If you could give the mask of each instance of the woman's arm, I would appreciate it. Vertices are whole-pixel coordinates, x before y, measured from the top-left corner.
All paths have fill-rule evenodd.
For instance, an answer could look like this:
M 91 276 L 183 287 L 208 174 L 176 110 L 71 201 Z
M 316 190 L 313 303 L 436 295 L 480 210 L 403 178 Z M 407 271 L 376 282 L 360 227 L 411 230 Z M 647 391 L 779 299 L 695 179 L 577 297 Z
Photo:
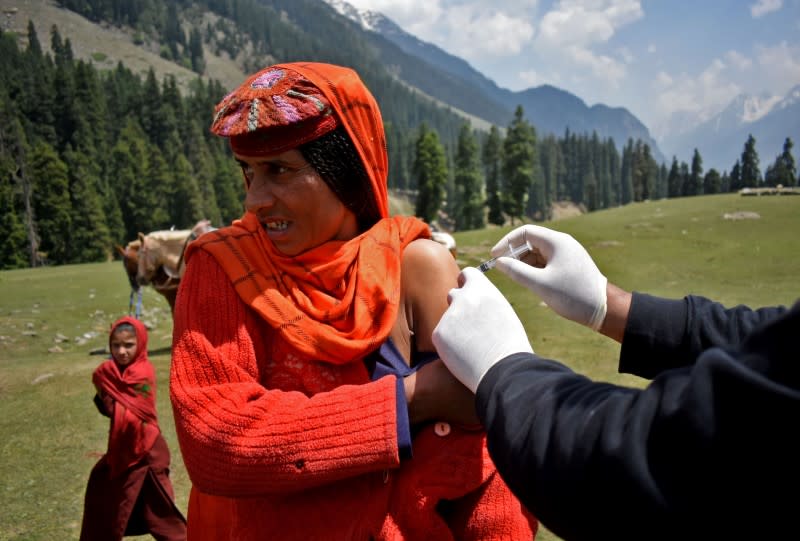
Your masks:
M 447 298 L 450 289 L 457 286 L 457 281 L 460 270 L 451 254 L 443 245 L 427 239 L 419 239 L 409 244 L 403 255 L 402 270 L 402 286 L 405 293 L 404 306 L 413 334 L 414 347 L 417 352 L 436 352 L 432 339 L 432 332 L 448 305 Z M 467 388 L 454 378 L 441 361 L 437 359 L 405 379 L 406 394 L 411 424 L 434 419 L 466 424 L 477 424 L 478 420 L 474 410 L 474 398 Z
M 256 340 L 250 333 L 255 329 L 269 329 L 239 299 L 225 274 L 209 254 L 199 251 L 192 256 L 182 281 L 176 305 L 170 387 L 176 429 L 184 461 L 193 483 L 203 492 L 231 497 L 243 497 L 302 490 L 339 480 L 398 466 L 396 414 L 396 381 L 389 377 L 359 385 L 345 385 L 309 397 L 302 392 L 267 389 L 259 381 L 259 369 L 268 362 L 257 363 Z

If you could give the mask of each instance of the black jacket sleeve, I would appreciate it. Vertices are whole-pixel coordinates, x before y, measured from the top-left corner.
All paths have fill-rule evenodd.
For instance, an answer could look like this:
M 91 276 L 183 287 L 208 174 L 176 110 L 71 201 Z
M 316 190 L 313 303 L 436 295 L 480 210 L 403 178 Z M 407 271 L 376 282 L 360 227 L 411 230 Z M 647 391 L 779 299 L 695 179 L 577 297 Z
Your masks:
M 529 354 L 515 354 L 494 365 L 479 384 L 476 405 L 487 432 L 489 451 L 503 478 L 523 503 L 555 534 L 567 540 L 600 539 L 779 539 L 797 536 L 800 529 L 795 519 L 800 470 L 800 304 L 760 325 L 731 345 L 700 350 L 700 346 L 681 344 L 677 349 L 695 353 L 695 364 L 661 372 L 644 390 L 593 382 L 557 362 Z M 710 336 L 720 346 L 724 331 L 687 332 L 685 323 L 682 335 L 690 337 Z
M 787 311 L 787 307 L 771 307 L 754 310 L 742 305 L 729 309 L 720 304 L 699 296 L 687 296 L 680 300 L 669 300 L 639 293 L 633 293 L 632 303 L 621 349 L 619 371 L 633 374 L 650 379 L 663 370 L 693 364 L 701 353 L 712 347 L 735 347 L 758 326 L 779 316 Z

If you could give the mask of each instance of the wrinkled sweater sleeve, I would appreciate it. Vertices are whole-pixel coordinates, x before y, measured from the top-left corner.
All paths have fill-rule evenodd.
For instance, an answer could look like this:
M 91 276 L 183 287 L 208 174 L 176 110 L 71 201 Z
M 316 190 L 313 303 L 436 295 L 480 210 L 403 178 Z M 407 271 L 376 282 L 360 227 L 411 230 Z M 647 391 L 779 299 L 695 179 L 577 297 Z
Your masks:
M 359 385 L 345 385 L 309 397 L 302 393 L 267 389 L 257 381 L 256 349 L 249 331 L 264 325 L 239 299 L 225 274 L 213 258 L 205 252 L 197 251 L 191 259 L 181 283 L 175 311 L 170 393 L 178 438 L 184 462 L 193 484 L 202 492 L 229 497 L 243 497 L 300 491 L 343 479 L 398 466 L 396 377 L 386 377 Z

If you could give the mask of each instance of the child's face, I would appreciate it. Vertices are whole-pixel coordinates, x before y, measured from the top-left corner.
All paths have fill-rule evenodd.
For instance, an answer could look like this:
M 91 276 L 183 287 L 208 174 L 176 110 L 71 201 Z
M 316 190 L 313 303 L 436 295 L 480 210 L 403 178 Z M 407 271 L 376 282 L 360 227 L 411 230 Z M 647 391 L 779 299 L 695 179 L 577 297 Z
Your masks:
M 110 344 L 111 354 L 115 361 L 121 366 L 126 366 L 132 362 L 136 356 L 137 352 L 137 339 L 136 335 L 133 331 L 126 329 L 118 329 L 111 335 Z

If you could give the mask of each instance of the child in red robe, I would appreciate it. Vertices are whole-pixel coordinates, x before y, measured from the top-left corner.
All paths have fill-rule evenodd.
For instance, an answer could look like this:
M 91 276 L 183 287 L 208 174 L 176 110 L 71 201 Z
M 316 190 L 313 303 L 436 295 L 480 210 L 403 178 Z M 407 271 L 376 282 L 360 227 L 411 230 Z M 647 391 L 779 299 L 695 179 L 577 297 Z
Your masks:
M 131 317 L 122 317 L 111 326 L 109 344 L 112 358 L 105 361 L 95 369 L 92 380 L 97 390 L 95 403 L 100 413 L 111 418 L 107 451 L 92 469 L 87 487 L 80 541 L 101 540 L 105 541 L 120 540 L 126 535 L 150 534 L 157 540 L 174 541 L 186 539 L 186 521 L 174 502 L 174 492 L 169 477 L 170 452 L 158 426 L 155 397 L 155 371 L 147 356 L 147 333 L 143 323 Z

